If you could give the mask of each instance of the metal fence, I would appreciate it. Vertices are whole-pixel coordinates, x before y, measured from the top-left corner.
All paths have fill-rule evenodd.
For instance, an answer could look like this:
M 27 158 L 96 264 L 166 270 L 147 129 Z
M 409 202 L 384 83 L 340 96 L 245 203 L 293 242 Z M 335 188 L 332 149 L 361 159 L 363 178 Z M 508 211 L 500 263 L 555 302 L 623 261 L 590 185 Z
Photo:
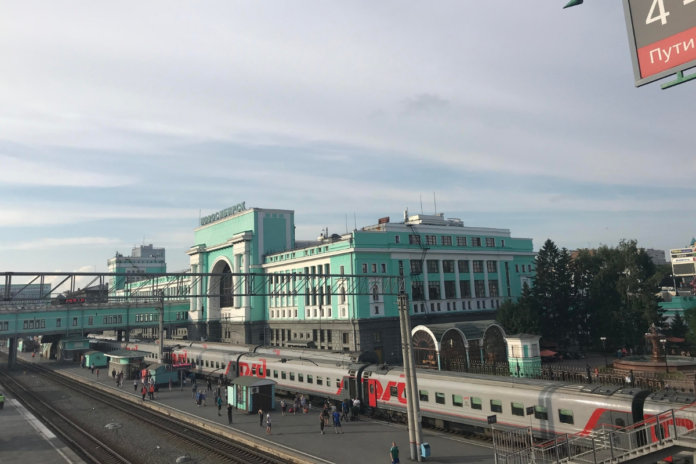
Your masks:
M 522 428 L 515 430 L 493 430 L 493 441 L 496 464 L 519 464 L 528 463 L 547 464 L 565 462 L 596 464 L 600 463 L 619 462 L 656 452 L 677 445 L 683 448 L 696 449 L 696 436 L 693 431 L 696 421 L 696 411 L 690 406 L 678 410 L 670 410 L 639 423 L 623 428 L 605 427 L 594 431 L 588 435 L 560 435 L 549 441 L 538 443 L 532 442 L 530 428 Z
M 540 375 L 533 377 L 538 379 L 562 381 L 574 383 L 600 383 L 606 385 L 614 385 L 621 386 L 629 384 L 633 386 L 652 391 L 671 389 L 677 391 L 692 393 L 696 391 L 696 381 L 693 374 L 687 375 L 680 373 L 675 373 L 667 375 L 663 373 L 645 372 L 636 371 L 632 373 L 627 370 L 614 369 L 606 367 L 596 371 L 588 366 L 582 367 L 576 364 L 550 363 L 544 363 L 541 368 Z M 511 376 L 508 362 L 487 363 L 471 362 L 468 369 L 462 364 L 459 369 L 450 369 L 457 371 L 500 376 Z M 455 366 L 450 363 L 450 368 Z

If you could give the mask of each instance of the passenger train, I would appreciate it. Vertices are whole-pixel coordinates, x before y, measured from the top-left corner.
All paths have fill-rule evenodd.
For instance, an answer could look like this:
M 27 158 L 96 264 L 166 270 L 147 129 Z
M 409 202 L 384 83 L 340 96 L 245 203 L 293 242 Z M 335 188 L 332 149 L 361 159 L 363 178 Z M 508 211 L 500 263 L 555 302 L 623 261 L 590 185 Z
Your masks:
M 417 382 L 421 420 L 427 424 L 446 429 L 481 433 L 488 429 L 489 416 L 495 415 L 498 427 L 531 427 L 535 436 L 547 438 L 557 434 L 575 434 L 586 435 L 601 427 L 621 428 L 661 414 L 668 410 L 691 406 L 696 400 L 693 393 L 653 393 L 644 389 L 593 384 L 578 385 L 556 381 L 480 375 L 418 369 Z M 310 397 L 340 401 L 346 398 L 359 398 L 372 414 L 392 420 L 403 420 L 406 413 L 405 375 L 403 368 L 370 362 L 353 353 L 340 353 L 220 344 L 191 343 L 184 346 L 171 344 L 171 362 L 191 365 L 196 373 L 204 375 L 222 376 L 232 381 L 239 376 L 251 376 L 276 381 L 276 392 L 290 394 L 301 393 Z M 158 345 L 120 343 L 120 348 L 138 349 L 150 353 L 149 359 L 154 360 L 159 349 Z M 684 431 L 693 430 L 696 414 L 693 419 L 679 418 L 675 426 Z M 670 434 L 666 428 L 662 433 Z

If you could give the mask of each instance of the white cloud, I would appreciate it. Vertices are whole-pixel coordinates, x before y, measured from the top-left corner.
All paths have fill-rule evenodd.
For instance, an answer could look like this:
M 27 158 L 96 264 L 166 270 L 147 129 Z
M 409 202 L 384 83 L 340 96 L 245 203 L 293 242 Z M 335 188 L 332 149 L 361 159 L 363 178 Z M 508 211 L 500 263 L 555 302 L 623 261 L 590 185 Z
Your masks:
M 83 247 L 113 245 L 120 242 L 116 239 L 105 237 L 81 237 L 76 237 L 54 238 L 47 237 L 29 241 L 21 241 L 13 243 L 4 243 L 0 245 L 0 249 L 18 251 L 27 251 L 44 250 L 53 248 L 70 247 Z
M 77 166 L 67 166 L 59 160 L 45 159 L 41 161 L 33 161 L 0 154 L 0 184 L 15 185 L 42 186 L 64 187 L 68 186 L 75 187 L 95 187 L 100 188 L 125 186 L 136 181 L 134 177 L 127 178 L 121 175 L 104 174 Z

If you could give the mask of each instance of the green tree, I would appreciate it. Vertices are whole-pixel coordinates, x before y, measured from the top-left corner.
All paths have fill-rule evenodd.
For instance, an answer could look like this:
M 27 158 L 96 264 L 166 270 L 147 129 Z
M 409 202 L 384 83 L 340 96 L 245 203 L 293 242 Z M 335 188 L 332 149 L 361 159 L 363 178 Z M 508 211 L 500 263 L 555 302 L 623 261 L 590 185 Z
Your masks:
M 677 312 L 672 319 L 669 325 L 669 332 L 670 336 L 680 338 L 686 338 L 689 331 L 689 327 L 685 319 Z
M 530 289 L 526 284 L 523 287 L 522 294 L 516 302 L 509 300 L 505 301 L 498 309 L 496 319 L 504 328 L 508 334 L 517 334 L 522 333 L 537 334 L 541 333 L 538 315 Z
M 539 315 L 541 334 L 546 340 L 554 340 L 563 345 L 568 345 L 575 336 L 577 329 L 574 315 L 575 303 L 575 289 L 573 285 L 570 254 L 565 248 L 559 250 L 552 240 L 548 239 L 538 253 L 535 262 L 535 277 L 531 295 Z

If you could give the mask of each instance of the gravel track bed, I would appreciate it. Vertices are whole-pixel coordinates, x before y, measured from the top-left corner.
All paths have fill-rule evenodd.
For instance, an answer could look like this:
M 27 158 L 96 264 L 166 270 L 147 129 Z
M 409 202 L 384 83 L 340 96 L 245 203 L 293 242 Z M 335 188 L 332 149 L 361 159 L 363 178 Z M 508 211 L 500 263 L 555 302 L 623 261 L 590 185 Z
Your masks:
M 77 423 L 97 436 L 109 446 L 122 451 L 123 455 L 133 462 L 146 464 L 167 464 L 176 463 L 178 458 L 188 455 L 189 451 L 179 446 L 176 440 L 169 434 L 137 421 L 120 411 L 86 397 L 62 385 L 56 384 L 37 374 L 21 371 L 12 371 L 11 376 L 42 397 Z M 193 456 L 188 462 L 198 462 Z M 182 430 L 188 427 L 182 424 Z M 149 414 L 145 409 L 142 414 Z

